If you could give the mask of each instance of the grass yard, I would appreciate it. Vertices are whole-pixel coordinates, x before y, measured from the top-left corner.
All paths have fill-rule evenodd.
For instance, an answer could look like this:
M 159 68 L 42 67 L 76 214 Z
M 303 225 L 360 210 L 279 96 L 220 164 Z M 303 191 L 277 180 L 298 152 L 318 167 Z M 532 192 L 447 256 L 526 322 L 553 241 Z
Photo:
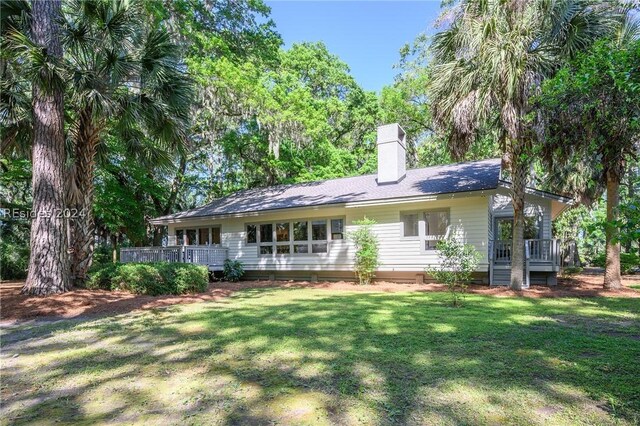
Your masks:
M 640 422 L 640 301 L 622 298 L 556 299 L 513 298 L 469 295 L 465 309 L 450 309 L 444 293 L 329 292 L 316 289 L 249 289 L 219 301 L 177 306 L 98 319 L 77 319 L 35 323 L 4 328 L 2 338 L 2 424 L 101 423 L 200 424 L 632 424 Z

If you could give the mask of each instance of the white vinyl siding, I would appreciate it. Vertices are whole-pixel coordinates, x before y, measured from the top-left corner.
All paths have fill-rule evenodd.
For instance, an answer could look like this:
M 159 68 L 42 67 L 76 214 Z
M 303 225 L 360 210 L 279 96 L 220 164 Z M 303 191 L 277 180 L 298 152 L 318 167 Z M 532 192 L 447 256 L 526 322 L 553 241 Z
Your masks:
M 361 220 L 365 216 L 376 221 L 373 229 L 379 240 L 381 271 L 409 271 L 423 272 L 425 267 L 438 264 L 437 250 L 421 251 L 419 238 L 405 238 L 401 212 L 408 211 L 425 211 L 443 209 L 448 209 L 450 224 L 464 241 L 475 246 L 483 255 L 478 271 L 487 271 L 488 225 L 488 196 L 481 197 L 463 197 L 440 200 L 356 207 L 328 207 L 299 210 L 287 210 L 246 218 L 217 219 L 215 223 L 221 223 L 222 235 L 222 245 L 229 248 L 229 258 L 240 260 L 247 270 L 352 271 L 354 252 L 352 244 L 347 237 L 349 232 L 357 228 L 353 221 Z M 258 255 L 257 244 L 246 244 L 246 224 L 271 222 L 290 223 L 303 219 L 308 220 L 310 229 L 313 219 L 327 219 L 344 217 L 344 240 L 328 240 L 329 248 L 327 253 L 322 254 L 268 255 Z M 187 228 L 183 222 L 178 225 L 169 225 L 169 234 L 173 235 L 176 228 Z M 207 226 L 203 223 L 196 226 Z

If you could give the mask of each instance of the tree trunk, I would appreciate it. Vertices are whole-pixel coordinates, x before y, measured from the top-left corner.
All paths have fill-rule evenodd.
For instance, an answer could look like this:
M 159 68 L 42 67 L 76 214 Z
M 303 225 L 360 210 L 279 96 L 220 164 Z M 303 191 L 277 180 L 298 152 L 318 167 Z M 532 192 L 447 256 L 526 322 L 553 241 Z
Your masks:
M 33 117 L 32 178 L 34 218 L 31 225 L 30 244 L 31 250 L 27 281 L 22 290 L 22 294 L 43 295 L 64 292 L 70 290 L 70 279 L 69 274 L 67 228 L 64 217 L 65 199 L 64 171 L 65 159 L 63 90 L 51 82 L 52 87 L 46 90 L 38 84 L 34 84 L 32 106 Z M 57 0 L 33 0 L 32 5 L 31 29 L 33 40 L 37 45 L 44 47 L 49 55 L 56 59 L 62 58 L 62 50 L 56 22 L 60 14 L 61 2 Z
M 606 214 L 607 222 L 605 226 L 606 246 L 606 258 L 604 282 L 604 288 L 609 289 L 619 289 L 622 287 L 621 282 L 620 259 L 620 243 L 614 241 L 617 232 L 617 228 L 612 222 L 618 220 L 617 209 L 619 202 L 619 195 L 620 177 L 610 170 L 606 175 L 607 183 L 607 197 Z
M 79 115 L 78 134 L 75 145 L 75 157 L 71 175 L 69 204 L 74 210 L 75 214 L 71 223 L 72 232 L 70 245 L 72 249 L 71 270 L 75 284 L 81 286 L 85 282 L 88 271 L 91 265 L 94 248 L 95 228 L 92 211 L 92 206 L 94 191 L 94 178 L 96 147 L 99 141 L 99 133 L 93 121 L 92 110 L 88 108 L 84 108 Z
M 117 263 L 118 260 L 117 251 L 118 236 L 116 233 L 112 233 L 110 237 L 111 238 L 112 252 L 112 263 Z
M 511 270 L 511 288 L 515 290 L 521 290 L 524 284 L 525 264 L 524 237 L 524 220 L 525 192 L 528 168 L 515 155 L 511 166 L 512 182 L 512 191 L 511 191 L 514 219 L 512 241 Z

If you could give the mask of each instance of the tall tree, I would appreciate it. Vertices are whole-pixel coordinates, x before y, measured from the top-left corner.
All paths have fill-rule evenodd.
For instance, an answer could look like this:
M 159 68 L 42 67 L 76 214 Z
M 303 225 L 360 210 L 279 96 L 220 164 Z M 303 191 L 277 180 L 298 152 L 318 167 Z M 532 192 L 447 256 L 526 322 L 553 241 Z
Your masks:
M 30 246 L 31 250 L 27 280 L 22 290 L 24 294 L 43 295 L 67 291 L 71 285 L 69 274 L 67 228 L 65 217 L 65 186 L 64 171 L 66 156 L 65 152 L 63 86 L 59 68 L 63 53 L 57 22 L 60 18 L 61 4 L 59 0 L 32 0 L 31 36 L 37 49 L 34 53 L 38 67 L 34 73 L 32 111 L 33 115 L 32 176 L 33 200 L 32 208 L 35 213 L 31 227 Z
M 581 199 L 594 198 L 606 190 L 606 220 L 605 224 L 606 248 L 606 259 L 604 288 L 621 289 L 620 264 L 620 219 L 618 210 L 620 199 L 620 184 L 629 160 L 640 155 L 640 49 L 640 40 L 622 46 L 609 40 L 600 41 L 587 53 L 580 55 L 572 61 L 553 78 L 545 83 L 539 103 L 547 125 L 547 135 L 543 149 L 548 164 L 561 172 L 557 177 L 569 174 L 586 176 L 586 180 L 562 179 L 561 189 L 576 193 Z
M 67 64 L 71 77 L 69 87 L 69 99 L 75 110 L 70 127 L 73 146 L 73 165 L 70 171 L 69 204 L 79 213 L 72 221 L 72 276 L 79 284 L 85 279 L 92 260 L 95 229 L 93 217 L 94 183 L 97 151 L 105 134 L 110 131 L 137 148 L 129 150 L 135 156 L 140 144 L 148 143 L 148 139 L 159 141 L 166 146 L 183 149 L 186 139 L 185 132 L 191 99 L 188 81 L 182 70 L 177 46 L 171 42 L 168 31 L 147 25 L 138 2 L 95 0 L 74 0 L 65 4 L 63 33 L 68 47 Z
M 524 278 L 524 203 L 527 178 L 532 160 L 532 149 L 537 136 L 537 121 L 528 118 L 534 111 L 529 101 L 530 95 L 538 90 L 541 81 L 552 73 L 558 65 L 589 45 L 597 37 L 612 32 L 615 26 L 615 7 L 591 0 L 535 0 L 529 1 L 467 0 L 456 4 L 446 12 L 452 21 L 449 27 L 435 35 L 431 47 L 433 57 L 432 76 L 429 86 L 435 123 L 448 137 L 450 150 L 454 158 L 461 158 L 482 135 L 483 130 L 496 128 L 504 163 L 511 179 L 511 195 L 514 213 L 512 252 L 511 287 L 521 290 Z

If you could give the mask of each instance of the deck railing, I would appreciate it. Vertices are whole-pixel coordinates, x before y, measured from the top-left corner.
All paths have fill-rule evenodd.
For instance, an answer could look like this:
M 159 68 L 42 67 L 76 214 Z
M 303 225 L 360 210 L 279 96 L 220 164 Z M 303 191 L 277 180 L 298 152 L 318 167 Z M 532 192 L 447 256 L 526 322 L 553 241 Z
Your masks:
M 168 262 L 191 263 L 206 265 L 212 267 L 222 267 L 227 257 L 227 248 L 218 246 L 167 246 L 165 247 L 142 247 L 122 248 L 120 251 L 120 261 L 124 263 L 135 262 Z
M 525 256 L 527 260 L 533 263 L 549 263 L 555 265 L 560 265 L 560 258 L 559 253 L 560 245 L 558 240 L 552 239 L 529 239 L 525 241 Z M 494 262 L 499 263 L 510 263 L 512 254 L 512 240 L 495 240 L 492 244 L 492 257 Z

